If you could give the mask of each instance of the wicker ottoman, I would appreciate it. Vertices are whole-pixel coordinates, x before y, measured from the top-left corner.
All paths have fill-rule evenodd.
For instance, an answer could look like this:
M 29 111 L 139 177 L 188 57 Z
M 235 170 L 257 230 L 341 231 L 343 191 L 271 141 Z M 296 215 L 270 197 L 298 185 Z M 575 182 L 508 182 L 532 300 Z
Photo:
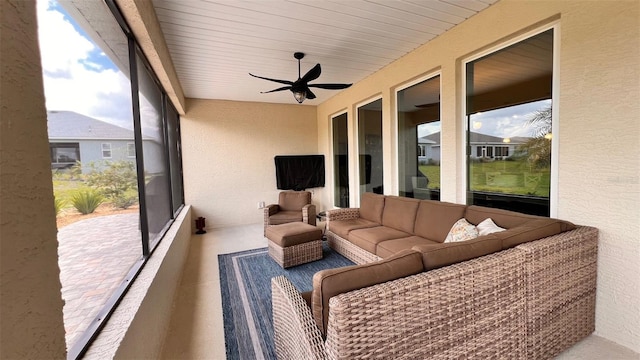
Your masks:
M 277 225 L 269 226 L 266 230 L 266 236 L 269 240 L 268 249 L 269 254 L 281 267 L 285 268 L 302 264 L 321 259 L 322 257 L 322 230 L 312 225 L 301 222 L 293 222 Z

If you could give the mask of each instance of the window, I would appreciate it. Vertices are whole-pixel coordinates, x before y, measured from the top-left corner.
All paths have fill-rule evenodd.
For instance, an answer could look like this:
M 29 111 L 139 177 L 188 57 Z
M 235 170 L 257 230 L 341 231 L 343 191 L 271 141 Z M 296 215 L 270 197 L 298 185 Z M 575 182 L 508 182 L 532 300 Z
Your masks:
M 133 143 L 127 143 L 127 157 L 131 158 L 135 158 L 135 144 Z
M 105 159 L 111 159 L 112 157 L 111 144 L 109 143 L 103 143 L 101 144 L 102 154 L 102 158 Z
M 496 146 L 495 149 L 495 156 L 498 157 L 508 157 L 509 155 L 509 148 L 506 146 Z
M 467 145 L 469 149 L 467 160 L 467 185 L 468 203 L 501 208 L 539 215 L 550 216 L 551 156 L 553 57 L 553 44 L 554 30 L 550 29 L 495 52 L 466 63 L 466 83 Z
M 52 177 L 56 199 L 64 201 L 58 216 L 58 247 L 62 297 L 65 302 L 63 313 L 69 359 L 76 359 L 82 356 L 130 286 L 184 203 L 180 149 L 179 117 L 141 53 L 136 51 L 135 40 L 112 2 L 91 1 L 65 2 L 65 6 L 76 8 L 68 11 L 53 0 L 38 0 L 38 20 L 45 95 L 49 109 L 48 116 L 52 167 L 75 163 L 82 158 L 82 171 L 53 171 Z M 99 191 L 104 195 L 104 201 L 99 208 L 90 209 L 91 217 L 67 216 L 78 214 L 70 200 L 75 193 L 93 193 Z M 57 142 L 52 136 L 63 139 L 78 138 L 77 142 Z M 81 218 L 78 223 L 70 223 L 70 218 Z M 84 17 L 76 20 L 70 14 Z M 120 216 L 101 216 L 113 213 Z
M 379 194 L 383 194 L 383 155 L 382 132 L 382 100 L 378 99 L 358 108 L 358 132 L 359 166 L 360 193 L 371 192 Z
M 76 164 L 76 162 L 80 161 L 80 150 L 79 143 L 59 143 L 51 142 L 50 145 L 50 149 L 52 168 L 53 169 L 69 168 Z
M 334 170 L 334 206 L 344 208 L 349 207 L 349 177 L 348 154 L 348 130 L 347 113 L 332 118 L 333 146 Z
M 397 91 L 398 147 L 399 195 L 414 198 L 440 200 L 440 194 L 440 90 L 440 77 L 436 76 Z

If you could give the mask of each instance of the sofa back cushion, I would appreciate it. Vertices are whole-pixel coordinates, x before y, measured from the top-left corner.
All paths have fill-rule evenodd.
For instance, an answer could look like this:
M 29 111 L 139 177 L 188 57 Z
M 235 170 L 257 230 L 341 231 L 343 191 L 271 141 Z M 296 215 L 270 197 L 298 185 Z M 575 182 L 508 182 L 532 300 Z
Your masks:
M 502 248 L 505 249 L 511 248 L 523 243 L 540 239 L 558 234 L 562 232 L 572 230 L 576 228 L 576 226 L 570 222 L 551 218 L 541 218 L 537 219 L 534 219 L 528 222 L 505 231 L 498 232 L 491 234 L 502 240 Z
M 382 215 L 385 202 L 385 196 L 383 195 L 367 192 L 362 194 L 360 203 L 361 203 L 359 211 L 360 211 L 360 216 L 361 218 L 381 224 L 382 220 Z
M 451 228 L 459 219 L 463 218 L 467 206 L 459 204 L 430 200 L 424 200 L 420 202 L 417 212 L 414 231 L 415 235 L 434 241 L 443 243 Z
M 311 203 L 311 193 L 307 191 L 284 191 L 279 193 L 279 200 L 278 204 L 281 211 L 301 211 L 304 206 Z
M 383 260 L 366 264 L 319 271 L 313 277 L 313 287 L 311 303 L 313 316 L 322 334 L 326 337 L 326 331 L 329 313 L 329 299 L 334 296 L 351 291 L 423 272 L 422 256 L 419 252 L 405 250 Z
M 391 196 L 386 196 L 382 218 L 382 225 L 396 229 L 410 234 L 414 234 L 414 226 L 417 210 L 421 200 L 410 198 Z
M 490 217 L 496 225 L 502 228 L 509 229 L 523 224 L 533 219 L 545 219 L 545 217 L 531 215 L 505 210 L 473 205 L 466 207 L 466 209 L 464 217 L 472 224 L 477 225 L 484 220 Z
M 413 246 L 412 250 L 419 251 L 422 255 L 424 270 L 429 270 L 457 263 L 493 253 L 497 252 L 502 250 L 502 240 L 493 234 L 484 236 L 478 237 L 470 240 L 459 242 L 454 242 L 439 244 L 426 244 Z

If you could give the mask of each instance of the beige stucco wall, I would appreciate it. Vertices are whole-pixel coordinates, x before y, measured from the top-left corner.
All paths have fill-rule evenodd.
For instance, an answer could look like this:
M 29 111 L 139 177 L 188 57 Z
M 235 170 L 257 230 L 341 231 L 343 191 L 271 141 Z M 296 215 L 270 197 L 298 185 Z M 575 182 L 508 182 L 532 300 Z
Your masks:
M 2 74 L 0 84 L 0 321 L 0 359 L 64 359 L 66 355 L 62 307 L 61 286 L 59 278 L 55 214 L 53 203 L 53 191 L 51 179 L 46 114 L 36 27 L 36 7 L 34 1 L 14 0 L 0 1 L 0 66 Z
M 296 104 L 275 104 L 214 100 L 187 99 L 187 112 L 181 119 L 183 166 L 185 185 L 185 202 L 193 206 L 194 217 L 202 216 L 206 218 L 207 228 L 212 228 L 263 222 L 263 212 L 257 208 L 258 202 L 277 203 L 278 193 L 276 186 L 274 155 L 316 154 L 318 150 L 317 142 L 316 107 Z
M 442 200 L 461 203 L 465 201 L 463 172 L 464 166 L 461 105 L 463 101 L 462 61 L 470 55 L 556 19 L 560 25 L 559 85 L 555 106 L 559 110 L 559 131 L 554 134 L 554 139 L 559 141 L 558 217 L 600 229 L 599 265 L 596 319 L 596 334 L 640 352 L 640 218 L 640 75 L 640 3 L 636 1 L 502 1 L 318 106 L 319 150 L 330 155 L 330 116 L 348 109 L 350 122 L 354 121 L 354 104 L 376 94 L 383 94 L 385 141 L 385 193 L 397 193 L 393 171 L 396 154 L 393 106 L 395 88 L 404 82 L 434 71 L 440 71 L 442 83 Z M 330 204 L 332 191 L 328 188 L 322 192 L 322 203 Z

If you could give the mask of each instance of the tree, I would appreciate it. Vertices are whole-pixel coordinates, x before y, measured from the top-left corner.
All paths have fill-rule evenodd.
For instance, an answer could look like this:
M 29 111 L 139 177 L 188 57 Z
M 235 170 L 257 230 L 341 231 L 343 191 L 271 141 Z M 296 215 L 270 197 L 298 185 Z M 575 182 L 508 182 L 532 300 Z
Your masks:
M 98 171 L 94 163 L 90 164 L 91 171 L 87 174 L 85 178 L 88 185 L 101 191 L 101 193 L 111 201 L 114 206 L 125 209 L 137 202 L 137 175 L 134 162 L 129 161 L 107 161 L 104 170 Z
M 551 161 L 551 138 L 550 136 L 552 128 L 552 109 L 550 105 L 549 107 L 536 111 L 532 117 L 527 120 L 526 124 L 534 128 L 533 135 L 535 136 L 523 144 L 519 148 L 519 152 L 527 154 L 527 159 L 531 166 L 537 169 L 549 168 Z

